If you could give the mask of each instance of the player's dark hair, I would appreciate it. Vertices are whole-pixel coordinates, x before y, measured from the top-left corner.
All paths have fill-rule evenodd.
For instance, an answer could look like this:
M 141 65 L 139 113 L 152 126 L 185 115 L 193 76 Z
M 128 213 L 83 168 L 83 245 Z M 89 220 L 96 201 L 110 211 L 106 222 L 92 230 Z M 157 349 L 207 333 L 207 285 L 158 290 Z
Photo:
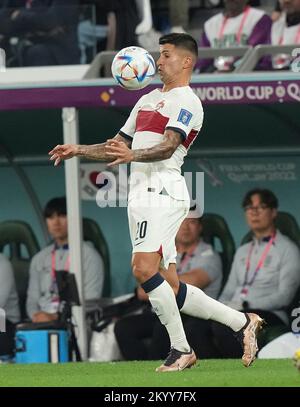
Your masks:
M 51 199 L 46 205 L 44 211 L 44 217 L 47 218 L 51 217 L 54 214 L 61 215 L 65 215 L 67 214 L 66 203 L 66 198 L 64 197 L 58 197 Z
M 167 44 L 171 44 L 175 45 L 175 47 L 183 48 L 189 51 L 193 54 L 194 54 L 197 59 L 198 57 L 198 46 L 196 41 L 193 37 L 188 34 L 182 33 L 170 33 L 160 37 L 159 42 L 160 45 Z
M 268 206 L 266 207 L 273 208 L 278 208 L 278 200 L 274 193 L 271 191 L 267 189 L 256 188 L 247 192 L 247 193 L 244 198 L 242 203 L 242 207 L 244 208 L 252 204 L 252 199 L 253 195 L 257 195 L 260 197 L 261 203 L 262 203 Z

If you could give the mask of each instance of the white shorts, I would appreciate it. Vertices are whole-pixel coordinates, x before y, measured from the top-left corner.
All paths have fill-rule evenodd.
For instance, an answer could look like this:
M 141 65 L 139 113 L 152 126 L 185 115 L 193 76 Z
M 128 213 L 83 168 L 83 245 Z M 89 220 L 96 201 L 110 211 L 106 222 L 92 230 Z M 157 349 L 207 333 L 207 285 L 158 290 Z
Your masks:
M 177 253 L 175 245 L 175 237 L 182 222 L 188 214 L 190 202 L 185 200 L 183 201 L 176 200 L 168 195 L 160 195 L 153 192 L 147 192 L 144 197 L 137 200 L 131 199 L 128 204 L 128 217 L 130 234 L 133 248 L 133 253 L 140 252 L 158 252 L 162 255 L 164 266 L 167 269 L 170 263 L 176 263 L 176 257 Z

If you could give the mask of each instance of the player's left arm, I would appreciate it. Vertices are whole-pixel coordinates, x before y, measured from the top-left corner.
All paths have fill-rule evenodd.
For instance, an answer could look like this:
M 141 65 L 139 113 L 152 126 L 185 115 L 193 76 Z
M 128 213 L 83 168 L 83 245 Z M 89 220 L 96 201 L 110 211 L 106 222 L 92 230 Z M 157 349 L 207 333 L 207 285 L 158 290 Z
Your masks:
M 140 162 L 151 162 L 164 160 L 170 158 L 179 145 L 182 143 L 182 135 L 178 132 L 170 129 L 166 129 L 164 134 L 162 142 L 150 148 L 132 150 L 127 147 L 124 143 L 120 142 L 107 142 L 106 147 L 106 155 L 117 156 L 118 158 L 113 162 L 108 164 L 109 166 L 116 165 L 122 163 L 128 163 L 133 161 Z

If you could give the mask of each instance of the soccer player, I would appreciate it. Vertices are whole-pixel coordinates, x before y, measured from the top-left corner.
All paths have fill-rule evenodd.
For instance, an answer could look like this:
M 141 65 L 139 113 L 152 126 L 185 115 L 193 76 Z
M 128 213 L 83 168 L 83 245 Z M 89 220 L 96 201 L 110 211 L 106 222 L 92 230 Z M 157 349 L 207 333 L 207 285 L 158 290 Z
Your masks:
M 158 72 L 163 84 L 163 89 L 156 89 L 145 95 L 137 102 L 125 124 L 114 138 L 101 144 L 89 145 L 58 145 L 49 153 L 55 165 L 74 156 L 110 161 L 109 166 L 124 163 L 131 163 L 131 173 L 130 190 L 128 201 L 128 217 L 133 249 L 132 264 L 133 274 L 148 296 L 154 310 L 170 336 L 171 350 L 164 363 L 155 370 L 161 372 L 176 371 L 191 367 L 196 363 L 196 355 L 187 342 L 179 311 L 192 316 L 219 321 L 239 333 L 243 341 L 243 364 L 248 367 L 254 359 L 257 351 L 256 335 L 263 322 L 257 314 L 245 314 L 232 309 L 207 296 L 198 288 L 179 282 L 176 270 L 176 258 L 175 237 L 181 223 L 188 213 L 190 201 L 185 181 L 180 172 L 184 158 L 201 128 L 203 119 L 203 109 L 200 101 L 189 86 L 193 69 L 198 57 L 197 43 L 190 35 L 174 33 L 160 37 L 160 56 L 157 62 Z M 158 272 L 162 259 L 165 270 L 164 277 Z

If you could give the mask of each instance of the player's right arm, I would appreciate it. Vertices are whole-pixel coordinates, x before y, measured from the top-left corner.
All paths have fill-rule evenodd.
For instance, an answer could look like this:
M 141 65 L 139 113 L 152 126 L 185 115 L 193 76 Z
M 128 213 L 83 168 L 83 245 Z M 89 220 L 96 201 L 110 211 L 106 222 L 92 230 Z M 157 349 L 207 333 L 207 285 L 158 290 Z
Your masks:
M 93 160 L 100 160 L 109 162 L 113 161 L 117 158 L 107 154 L 105 147 L 107 142 L 104 143 L 91 145 L 66 144 L 62 145 L 58 145 L 48 153 L 50 156 L 50 160 L 54 161 L 54 165 L 57 166 L 61 161 L 69 159 L 73 157 L 78 156 Z M 132 141 L 124 137 L 119 133 L 111 140 L 106 140 L 111 143 L 113 139 L 114 140 L 125 143 L 130 149 Z

